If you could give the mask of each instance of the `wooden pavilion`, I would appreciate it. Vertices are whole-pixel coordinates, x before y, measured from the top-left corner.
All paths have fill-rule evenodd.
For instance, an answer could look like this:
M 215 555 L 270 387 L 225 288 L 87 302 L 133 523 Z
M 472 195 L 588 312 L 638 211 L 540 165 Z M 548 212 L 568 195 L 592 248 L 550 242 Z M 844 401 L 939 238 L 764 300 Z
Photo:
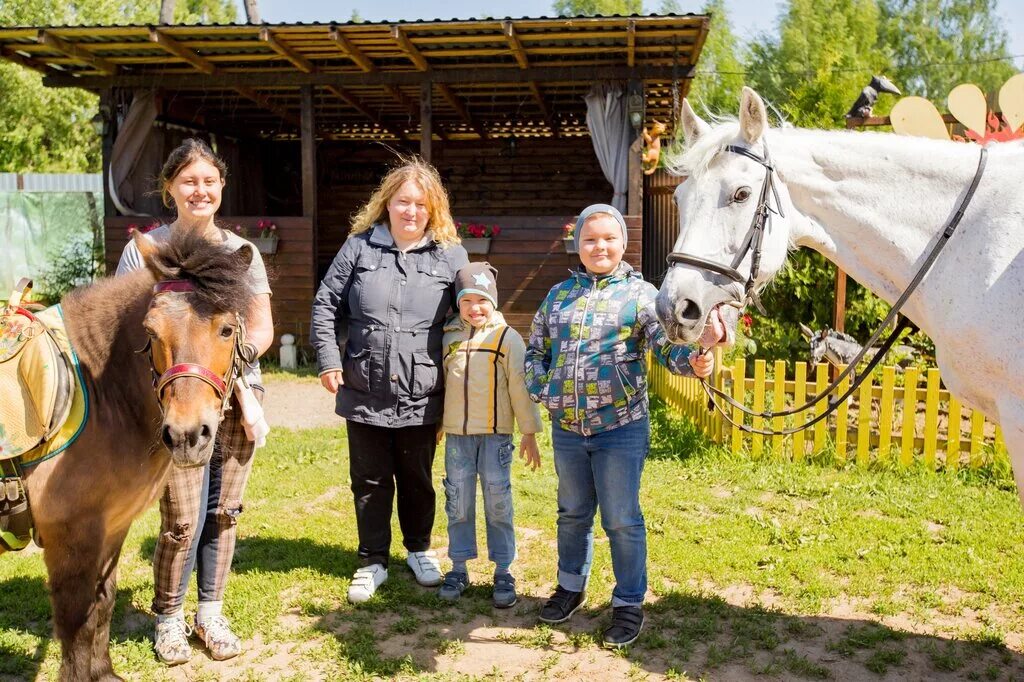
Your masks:
M 103 138 L 107 266 L 116 264 L 131 224 L 143 226 L 168 212 L 152 190 L 165 154 L 185 137 L 199 135 L 212 141 L 231 171 L 220 214 L 226 225 L 242 225 L 252 236 L 260 219 L 271 219 L 279 228 L 278 252 L 266 258 L 275 276 L 273 304 L 279 333 L 292 332 L 305 342 L 312 297 L 324 271 L 347 235 L 349 217 L 369 195 L 397 153 L 418 153 L 438 167 L 450 193 L 455 219 L 501 225 L 486 258 L 499 269 L 501 305 L 509 322 L 524 330 L 543 295 L 576 261 L 562 245 L 562 226 L 589 202 L 610 202 L 613 191 L 600 166 L 588 129 L 585 96 L 596 83 L 624 84 L 634 120 L 673 122 L 676 103 L 686 93 L 709 28 L 709 16 L 578 17 L 325 24 L 29 27 L 0 29 L 0 58 L 40 71 L 47 87 L 82 87 L 100 95 L 100 114 L 94 121 Z M 628 220 L 631 228 L 627 260 L 640 267 L 642 184 L 638 143 L 629 156 Z M 119 134 L 141 119 L 144 126 L 127 176 L 113 180 Z M 132 120 L 131 107 L 142 92 L 154 103 L 153 117 Z

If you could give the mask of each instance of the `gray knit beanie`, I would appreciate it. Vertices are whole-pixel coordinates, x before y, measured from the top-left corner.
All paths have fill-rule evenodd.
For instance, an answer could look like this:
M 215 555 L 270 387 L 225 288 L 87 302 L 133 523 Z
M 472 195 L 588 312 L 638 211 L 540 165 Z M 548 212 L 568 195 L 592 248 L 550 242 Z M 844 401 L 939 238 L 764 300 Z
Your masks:
M 606 213 L 612 216 L 618 223 L 622 232 L 623 249 L 626 246 L 628 237 L 627 234 L 627 228 L 623 217 L 619 211 L 611 205 L 603 204 L 594 204 L 589 206 L 582 211 L 577 219 L 573 235 L 577 252 L 579 252 L 581 231 L 586 220 L 591 216 L 597 213 Z
M 497 278 L 497 270 L 487 262 L 475 262 L 462 267 L 456 274 L 455 282 L 457 291 L 456 300 L 456 306 L 465 294 L 475 294 L 487 298 L 496 309 L 498 305 Z

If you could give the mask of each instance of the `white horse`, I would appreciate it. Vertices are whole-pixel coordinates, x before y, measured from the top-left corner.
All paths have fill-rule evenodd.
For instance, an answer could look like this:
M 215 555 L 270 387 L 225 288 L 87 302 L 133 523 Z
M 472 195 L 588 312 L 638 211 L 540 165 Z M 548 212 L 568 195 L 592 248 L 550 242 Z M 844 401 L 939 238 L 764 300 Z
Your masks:
M 769 128 L 764 103 L 752 89 L 743 88 L 738 120 L 709 126 L 683 100 L 680 120 L 687 149 L 674 160 L 677 172 L 688 177 L 675 191 L 681 229 L 673 250 L 728 266 L 743 247 L 768 170 L 742 153 L 745 149 L 762 158 L 769 152 L 778 196 L 768 191 L 768 203 L 774 211 L 764 234 L 759 271 L 753 282 L 755 290 L 764 286 L 784 265 L 789 249 L 804 246 L 817 250 L 890 304 L 905 290 L 965 196 L 978 168 L 980 148 L 976 145 L 880 133 Z M 1024 344 L 1020 341 L 1024 300 L 1024 144 L 990 144 L 986 170 L 958 228 L 902 311 L 933 339 L 942 376 L 951 391 L 1001 424 L 1021 499 L 1024 504 Z M 746 300 L 743 284 L 698 265 L 682 263 L 670 267 L 658 295 L 657 310 L 669 336 L 673 341 L 709 345 L 731 343 L 738 316 L 735 306 Z M 745 278 L 751 273 L 751 252 L 734 267 Z

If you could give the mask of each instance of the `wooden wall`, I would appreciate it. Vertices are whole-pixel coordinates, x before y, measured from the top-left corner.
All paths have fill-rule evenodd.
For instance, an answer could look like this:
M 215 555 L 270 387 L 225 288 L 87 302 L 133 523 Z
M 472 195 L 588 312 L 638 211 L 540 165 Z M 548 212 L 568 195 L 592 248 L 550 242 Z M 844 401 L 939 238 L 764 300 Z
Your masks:
M 290 333 L 297 335 L 297 344 L 307 345 L 312 299 L 315 293 L 315 285 L 313 269 L 312 222 L 302 217 L 267 217 L 278 226 L 279 241 L 277 253 L 263 256 L 273 292 L 272 303 L 275 326 L 275 336 L 274 355 L 281 334 Z M 106 256 L 107 272 L 113 274 L 124 246 L 128 240 L 127 228 L 131 223 L 146 225 L 148 221 L 130 217 L 119 216 L 106 218 Z M 251 236 L 258 236 L 257 223 L 263 216 L 232 217 L 226 216 L 217 220 L 224 227 L 241 224 Z

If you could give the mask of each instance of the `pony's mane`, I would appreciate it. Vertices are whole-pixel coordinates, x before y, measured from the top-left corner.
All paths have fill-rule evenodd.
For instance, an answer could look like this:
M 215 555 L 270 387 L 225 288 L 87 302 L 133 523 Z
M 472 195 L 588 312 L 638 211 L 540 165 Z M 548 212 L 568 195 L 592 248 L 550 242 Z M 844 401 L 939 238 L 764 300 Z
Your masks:
M 253 294 L 251 278 L 248 271 L 250 261 L 242 255 L 247 246 L 235 252 L 223 243 L 214 242 L 190 230 L 175 230 L 167 242 L 157 245 L 157 253 L 150 259 L 149 266 L 161 275 L 160 279 L 182 279 L 191 282 L 195 290 L 194 295 L 217 311 L 244 313 L 248 311 Z M 257 256 L 250 251 L 253 258 Z
M 667 152 L 666 167 L 671 174 L 684 177 L 698 176 L 706 170 L 717 155 L 739 135 L 739 121 L 733 117 L 719 117 L 714 119 L 714 123 L 710 130 L 699 136 L 698 140 L 693 144 L 684 148 L 681 143 L 673 144 Z

